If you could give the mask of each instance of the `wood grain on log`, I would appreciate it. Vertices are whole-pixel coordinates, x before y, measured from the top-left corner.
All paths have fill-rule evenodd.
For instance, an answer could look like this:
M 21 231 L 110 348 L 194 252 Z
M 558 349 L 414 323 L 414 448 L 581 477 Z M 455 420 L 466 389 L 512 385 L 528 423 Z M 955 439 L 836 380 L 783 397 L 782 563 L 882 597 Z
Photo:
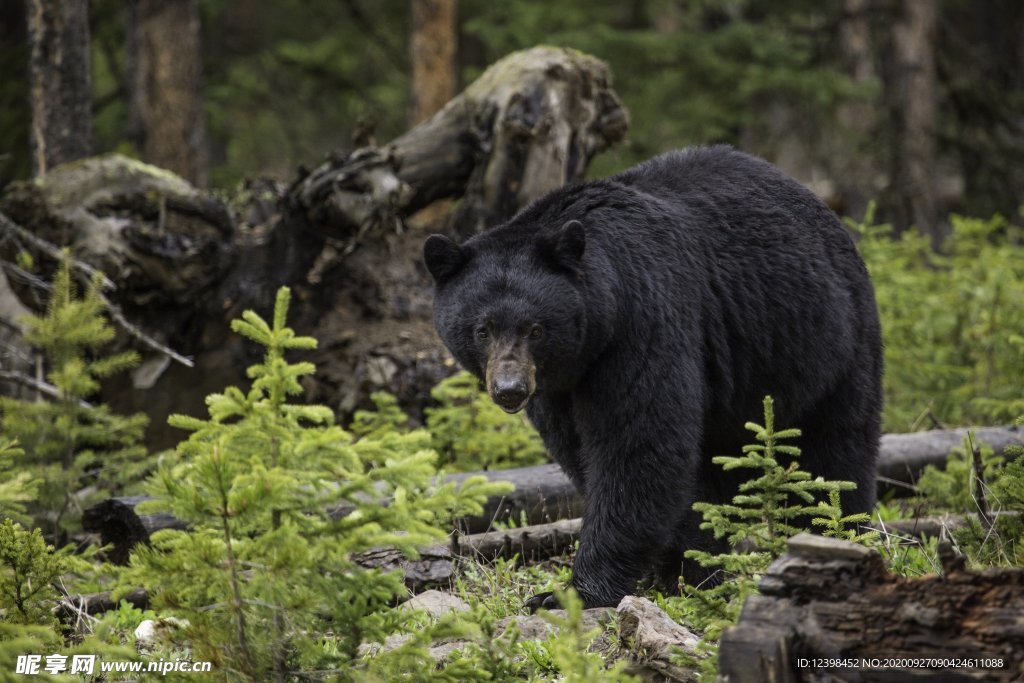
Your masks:
M 1024 569 L 991 569 L 978 572 L 966 571 L 956 559 L 945 560 L 944 575 L 909 579 L 889 574 L 879 553 L 852 543 L 802 533 L 789 541 L 789 553 L 772 564 L 760 585 L 761 594 L 747 599 L 738 626 L 725 630 L 718 655 L 721 678 L 732 683 L 775 681 L 779 683 L 832 680 L 887 681 L 1019 680 L 1024 664 Z

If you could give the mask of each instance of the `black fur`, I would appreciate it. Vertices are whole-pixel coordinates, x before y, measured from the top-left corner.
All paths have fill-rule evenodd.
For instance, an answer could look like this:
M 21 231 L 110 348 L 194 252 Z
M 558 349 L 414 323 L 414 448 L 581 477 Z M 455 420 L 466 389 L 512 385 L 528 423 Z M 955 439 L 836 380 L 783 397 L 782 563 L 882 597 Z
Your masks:
M 751 437 L 742 425 L 761 416 L 761 399 L 769 393 L 775 400 L 777 425 L 801 427 L 802 466 L 818 476 L 855 481 L 859 489 L 842 494 L 845 513 L 868 511 L 873 505 L 881 403 L 881 340 L 873 289 L 853 242 L 834 214 L 810 192 L 766 162 L 721 145 L 665 154 L 613 177 L 563 188 L 535 202 L 510 221 L 456 247 L 430 239 L 425 252 L 428 268 L 437 277 L 436 324 L 442 338 L 461 365 L 482 378 L 488 349 L 473 333 L 482 325 L 512 335 L 538 323 L 544 335 L 528 342 L 536 371 L 536 390 L 526 408 L 549 450 L 585 496 L 584 525 L 572 581 L 588 607 L 617 604 L 652 567 L 669 586 L 678 577 L 684 549 L 709 546 L 690 507 L 695 500 L 730 500 L 738 483 L 709 460 L 716 454 L 738 454 Z

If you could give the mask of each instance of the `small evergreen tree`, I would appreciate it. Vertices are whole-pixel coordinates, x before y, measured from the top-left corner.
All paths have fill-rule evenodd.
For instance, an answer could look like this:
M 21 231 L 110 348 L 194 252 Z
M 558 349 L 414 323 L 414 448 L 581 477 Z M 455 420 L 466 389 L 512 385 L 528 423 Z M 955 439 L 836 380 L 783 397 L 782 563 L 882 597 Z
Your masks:
M 759 579 L 773 560 L 785 552 L 787 539 L 813 525 L 824 527 L 828 534 L 864 541 L 872 534 L 860 534 L 846 527 L 868 521 L 868 515 L 843 516 L 839 506 L 839 491 L 856 488 L 853 482 L 817 480 L 798 466 L 800 448 L 783 442 L 800 436 L 800 429 L 775 430 L 773 400 L 767 396 L 764 400 L 764 426 L 749 421 L 745 428 L 754 433 L 756 443 L 744 446 L 742 456 L 716 456 L 711 460 L 726 470 L 745 469 L 754 471 L 752 477 L 741 484 L 731 503 L 695 503 L 693 508 L 703 515 L 702 529 L 712 532 L 717 539 L 726 538 L 732 551 L 720 554 L 696 550 L 687 550 L 684 556 L 717 573 L 711 586 L 683 586 L 684 597 L 665 601 L 692 626 L 704 632 L 699 651 L 712 653 L 723 628 L 736 622 L 744 599 L 756 593 Z M 716 665 L 714 656 L 698 662 L 705 673 L 712 674 Z M 827 494 L 829 500 L 816 500 L 822 494 Z
M 288 362 L 286 351 L 314 348 L 315 339 L 298 336 L 285 325 L 290 292 L 284 287 L 278 293 L 271 325 L 249 310 L 231 328 L 265 348 L 264 360 L 248 370 L 253 382 L 248 393 L 234 387 L 208 397 L 209 420 L 173 415 L 170 423 L 193 432 L 178 448 L 183 461 L 160 468 L 147 487 L 157 500 L 149 507 L 168 511 L 189 524 L 189 531 L 166 530 L 153 534 L 152 545 L 135 549 L 127 582 L 149 587 L 156 607 L 188 618 L 186 633 L 196 658 L 209 660 L 230 679 L 256 681 L 283 680 L 300 671 L 318 670 L 341 680 L 382 677 L 388 672 L 429 672 L 434 667 L 425 650 L 433 635 L 457 629 L 453 622 L 444 620 L 430 629 L 420 629 L 400 648 L 373 657 L 361 655 L 360 646 L 413 630 L 415 613 L 385 609 L 405 592 L 400 574 L 360 568 L 352 556 L 376 547 L 392 546 L 415 558 L 416 548 L 444 537 L 444 520 L 451 514 L 479 514 L 486 497 L 508 490 L 477 476 L 459 486 L 437 483 L 429 436 L 425 431 L 401 432 L 374 427 L 357 440 L 332 423 L 332 412 L 323 406 L 293 404 L 289 398 L 303 392 L 298 379 L 313 372 L 312 364 Z M 355 512 L 333 520 L 326 510 L 341 501 L 355 507 Z
M 13 624 L 49 626 L 57 626 L 51 609 L 59 597 L 53 585 L 66 571 L 66 562 L 62 557 L 53 553 L 52 548 L 48 547 L 38 529 L 27 531 L 11 520 L 4 520 L 0 525 L 0 604 L 4 614 L 4 620 Z
M 22 681 L 24 677 L 14 673 L 14 663 L 19 655 L 72 654 L 89 654 L 111 659 L 129 659 L 135 654 L 126 648 L 108 644 L 88 635 L 66 634 L 55 616 L 54 610 L 60 597 L 56 587 L 60 585 L 70 592 L 81 591 L 76 574 L 90 574 L 92 569 L 88 560 L 70 554 L 69 547 L 58 552 L 46 543 L 39 529 L 28 531 L 11 519 L 0 521 L 0 613 L 3 617 L 0 621 L 0 681 Z M 64 680 L 41 673 L 40 680 Z
M 407 414 L 399 407 L 397 400 L 391 393 L 381 391 L 372 393 L 370 397 L 375 406 L 374 410 L 356 410 L 348 430 L 357 438 L 385 436 L 390 431 L 405 430 L 409 419 Z
M 83 296 L 79 299 L 71 274 L 70 261 L 66 258 L 57 271 L 45 315 L 27 317 L 25 338 L 43 353 L 48 367 L 47 378 L 58 394 L 53 402 L 32 402 L 0 397 L 0 433 L 16 438 L 22 450 L 19 454 L 9 453 L 14 465 L 46 482 L 32 510 L 36 524 L 59 546 L 65 542 L 68 533 L 77 526 L 81 511 L 89 502 L 82 491 L 90 491 L 91 496 L 109 495 L 119 487 L 126 466 L 140 461 L 146 453 L 140 442 L 147 420 L 143 414 L 125 417 L 114 414 L 104 405 L 92 406 L 85 400 L 98 391 L 100 380 L 130 367 L 137 362 L 137 355 L 132 351 L 103 356 L 99 351 L 114 338 L 115 331 L 103 315 L 105 305 L 100 294 L 100 274 L 93 279 Z
M 769 558 L 777 557 L 785 551 L 786 539 L 806 529 L 800 522 L 824 511 L 816 502 L 816 493 L 854 489 L 856 485 L 851 482 L 827 482 L 799 469 L 800 448 L 781 441 L 800 437 L 800 429 L 774 430 L 773 400 L 768 396 L 764 400 L 764 427 L 749 421 L 744 427 L 753 432 L 758 443 L 744 446 L 742 456 L 714 456 L 711 461 L 727 471 L 740 468 L 754 470 L 758 475 L 742 483 L 731 504 L 694 503 L 694 509 L 705 516 L 701 528 L 713 532 L 717 539 L 725 537 L 733 548 L 743 543 Z M 708 559 L 705 553 L 690 551 L 687 556 L 700 560 Z M 783 464 L 778 456 L 788 456 L 789 464 Z

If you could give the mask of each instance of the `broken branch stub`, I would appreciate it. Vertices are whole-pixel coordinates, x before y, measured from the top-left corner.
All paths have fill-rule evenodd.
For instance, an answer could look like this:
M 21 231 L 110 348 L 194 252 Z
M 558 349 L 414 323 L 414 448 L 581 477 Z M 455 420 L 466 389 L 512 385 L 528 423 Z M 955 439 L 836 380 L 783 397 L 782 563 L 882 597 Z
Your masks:
M 530 200 L 582 178 L 592 156 L 624 138 L 629 118 L 611 87 L 611 74 L 605 63 L 577 51 L 550 47 L 538 47 L 509 55 L 492 66 L 433 117 L 380 148 L 366 147 L 325 162 L 297 184 L 291 193 L 314 225 L 336 238 L 355 241 L 368 232 L 396 227 L 401 219 L 439 199 L 464 196 L 455 219 L 457 231 L 466 235 L 509 217 Z

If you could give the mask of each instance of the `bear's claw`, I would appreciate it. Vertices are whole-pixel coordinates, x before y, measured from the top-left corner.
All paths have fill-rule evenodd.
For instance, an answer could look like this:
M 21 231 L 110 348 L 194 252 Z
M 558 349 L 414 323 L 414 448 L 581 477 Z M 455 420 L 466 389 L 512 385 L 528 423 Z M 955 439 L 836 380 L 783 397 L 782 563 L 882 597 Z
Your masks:
M 562 606 L 553 592 L 545 592 L 534 595 L 526 601 L 525 605 L 533 615 L 539 609 L 545 609 L 549 610 L 562 608 Z

